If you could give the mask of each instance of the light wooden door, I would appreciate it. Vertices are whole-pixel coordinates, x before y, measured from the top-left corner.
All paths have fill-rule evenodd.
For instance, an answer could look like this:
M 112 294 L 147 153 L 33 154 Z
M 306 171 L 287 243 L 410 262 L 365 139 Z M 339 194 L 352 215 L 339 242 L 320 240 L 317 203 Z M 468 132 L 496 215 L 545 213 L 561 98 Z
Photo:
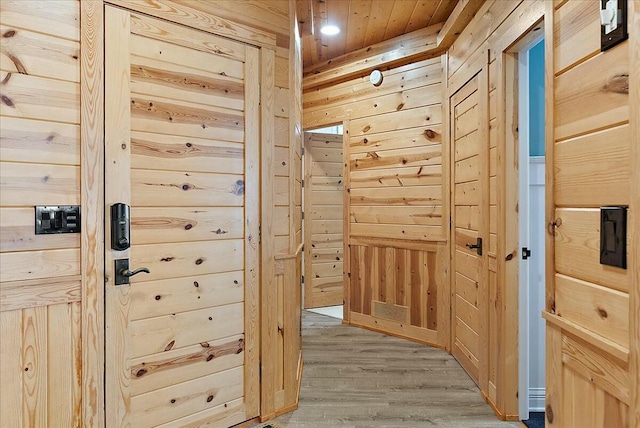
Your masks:
M 305 205 L 304 216 L 305 238 L 305 287 L 304 308 L 311 308 L 344 304 L 343 262 L 343 136 L 317 133 L 305 133 Z
M 258 320 L 259 106 L 260 49 L 163 21 L 137 15 L 122 9 L 106 7 L 105 16 L 105 180 L 106 215 L 109 220 L 109 207 L 116 202 L 131 204 L 131 249 L 124 251 L 111 250 L 109 223 L 106 236 L 107 307 L 106 372 L 107 427 L 195 426 L 206 420 L 214 426 L 230 426 L 259 415 Z M 114 285 L 114 260 L 130 258 L 130 269 L 147 268 L 151 271 L 131 277 L 131 285 Z
M 452 323 L 452 353 L 474 380 L 479 385 L 483 366 L 487 359 L 483 351 L 486 347 L 483 335 L 486 330 L 487 309 L 486 305 L 487 293 L 483 267 L 489 245 L 486 232 L 488 211 L 487 181 L 488 165 L 486 147 L 487 143 L 482 127 L 482 111 L 483 102 L 481 96 L 481 74 L 471 80 L 450 98 L 450 104 L 452 131 L 452 233 L 453 251 L 452 262 L 453 266 Z

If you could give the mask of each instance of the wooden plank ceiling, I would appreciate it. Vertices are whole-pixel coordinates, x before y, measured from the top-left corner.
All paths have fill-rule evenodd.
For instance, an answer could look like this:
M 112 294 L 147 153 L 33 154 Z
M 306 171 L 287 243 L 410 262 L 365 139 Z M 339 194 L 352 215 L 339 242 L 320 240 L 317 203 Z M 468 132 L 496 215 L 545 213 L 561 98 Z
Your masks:
M 335 58 L 347 53 L 438 23 L 446 21 L 458 0 L 297 0 L 297 13 L 303 41 L 303 63 L 304 67 Z M 327 36 L 320 33 L 319 28 L 327 23 L 338 26 L 341 32 L 334 36 Z

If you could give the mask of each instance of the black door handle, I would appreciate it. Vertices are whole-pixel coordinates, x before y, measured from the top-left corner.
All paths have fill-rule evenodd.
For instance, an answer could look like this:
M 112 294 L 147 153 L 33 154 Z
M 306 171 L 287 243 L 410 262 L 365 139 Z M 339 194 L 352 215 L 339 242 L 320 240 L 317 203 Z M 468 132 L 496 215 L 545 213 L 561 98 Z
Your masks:
M 149 274 L 150 270 L 145 267 L 133 270 L 134 271 L 129 270 L 129 259 L 118 259 L 114 261 L 114 265 L 115 277 L 114 279 L 115 285 L 122 285 L 129 284 L 130 282 L 129 278 L 133 276 L 143 272 Z
M 466 245 L 467 248 L 471 249 L 475 249 L 478 255 L 482 255 L 482 238 L 477 238 L 477 242 L 476 244 L 472 244 L 468 243 Z
M 130 269 L 124 269 L 119 273 L 123 276 L 128 278 L 143 272 L 149 274 L 151 271 L 147 268 L 142 267 L 133 271 L 128 270 Z

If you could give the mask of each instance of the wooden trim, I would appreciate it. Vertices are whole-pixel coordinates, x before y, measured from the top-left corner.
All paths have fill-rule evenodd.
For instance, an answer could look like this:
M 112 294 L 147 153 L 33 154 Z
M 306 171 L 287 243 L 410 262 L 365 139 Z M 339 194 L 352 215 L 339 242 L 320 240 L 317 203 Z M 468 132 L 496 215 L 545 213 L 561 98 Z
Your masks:
M 452 258 L 451 231 L 450 224 L 452 224 L 454 210 L 451 209 L 452 193 L 453 189 L 451 159 L 455 158 L 452 151 L 453 149 L 451 126 L 450 100 L 448 94 L 448 51 L 441 56 L 442 76 L 442 106 L 443 112 L 441 130 L 442 128 L 441 151 L 443 156 L 442 161 L 442 170 L 443 216 L 442 228 L 446 241 L 443 249 L 438 251 L 439 256 L 444 264 L 443 281 L 441 285 L 444 287 L 443 293 L 439 291 L 441 302 L 438 313 L 438 343 L 443 344 L 446 351 L 450 353 L 452 348 L 451 329 L 451 293 L 453 289 L 451 269 Z
M 130 124 L 131 120 L 130 103 L 130 62 L 129 58 L 130 22 L 130 13 L 122 9 L 111 7 L 105 7 L 105 58 L 110 58 L 105 63 L 105 87 L 109 88 L 109 96 L 105 97 L 105 143 L 104 147 L 105 153 L 105 192 L 104 203 L 105 207 L 117 203 L 130 204 Z M 105 253 L 105 269 L 108 274 L 105 297 L 106 310 L 105 323 L 105 390 L 106 426 L 128 426 L 130 422 L 130 382 L 128 330 L 129 322 L 130 285 L 114 285 L 113 262 L 117 258 L 130 258 L 130 250 L 118 251 L 107 249 Z M 110 236 L 110 222 L 105 222 L 105 236 Z
M 443 49 L 447 49 L 451 46 L 458 36 L 471 21 L 484 2 L 483 0 L 459 0 L 454 9 L 437 36 L 437 47 Z
M 437 35 L 444 24 L 440 23 L 393 38 L 386 41 L 304 68 L 303 92 L 321 86 L 325 86 L 350 79 L 359 76 L 363 76 L 375 69 L 396 67 L 408 63 L 441 55 L 444 49 L 437 47 Z
M 479 163 L 480 177 L 479 188 L 480 192 L 479 205 L 480 218 L 479 223 L 479 236 L 483 238 L 488 247 L 490 232 L 489 218 L 490 214 L 490 190 L 489 185 L 490 181 L 489 154 L 490 147 L 489 134 L 489 94 L 488 57 L 484 57 L 486 61 L 477 78 L 479 117 Z M 478 358 L 478 381 L 481 390 L 488 391 L 489 387 L 489 365 L 490 361 L 489 346 L 489 258 L 488 251 L 484 251 L 480 263 L 478 297 L 479 317 L 478 324 L 480 346 Z M 455 243 L 455 228 L 453 228 L 451 242 Z M 451 245 L 455 251 L 455 244 Z M 451 165 L 452 171 L 455 166 Z
M 295 397 L 296 397 L 294 403 L 290 405 L 280 409 L 276 411 L 274 417 L 277 417 L 282 415 L 293 411 L 298 409 L 300 392 L 302 379 L 302 375 L 304 362 L 302 358 L 302 351 L 300 351 L 299 355 L 298 364 L 297 362 L 298 370 L 296 371 L 297 387 Z
M 260 302 L 260 264 L 259 249 L 260 183 L 260 113 L 259 98 L 260 84 L 259 80 L 260 70 L 260 52 L 258 48 L 247 46 L 245 69 L 245 211 L 245 363 L 245 395 L 246 417 L 252 418 L 260 414 L 260 374 L 259 370 L 260 344 L 259 326 Z
M 553 322 L 546 323 L 546 347 L 545 370 L 546 399 L 547 427 L 554 428 L 563 428 L 563 412 L 562 408 L 563 396 L 563 363 L 560 357 L 562 353 L 562 332 L 561 328 Z M 553 13 L 553 5 L 551 4 L 551 13 Z M 545 317 L 545 312 L 542 317 Z
M 507 419 L 506 415 L 498 409 L 497 405 L 491 399 L 483 390 L 480 391 L 481 395 L 485 401 L 494 412 L 497 418 L 501 420 L 502 421 L 506 421 Z
M 595 346 L 601 350 L 613 356 L 626 363 L 629 362 L 630 356 L 630 351 L 618 344 L 602 336 L 592 332 L 579 325 L 558 316 L 545 311 L 543 311 L 542 316 L 545 320 L 552 324 L 556 327 L 585 341 Z M 561 354 L 559 353 L 554 357 L 556 358 Z
M 143 2 L 138 0 L 104 0 L 105 2 L 152 16 L 189 27 L 194 28 L 210 33 L 259 46 L 276 46 L 276 35 L 265 31 L 218 17 L 214 17 L 207 13 L 176 1 L 168 0 L 147 0 Z
M 437 342 L 437 332 L 435 331 L 398 322 L 384 319 L 373 316 L 352 312 L 350 321 L 347 324 L 354 326 L 386 334 L 391 334 L 396 337 L 442 349 L 444 349 L 444 345 Z
M 554 228 L 555 220 L 554 179 L 554 159 L 555 141 L 554 132 L 555 128 L 554 119 L 554 85 L 555 81 L 554 74 L 554 7 L 552 2 L 545 2 L 545 40 L 544 44 L 545 54 L 545 132 L 545 214 L 546 221 L 545 248 L 545 307 L 547 312 L 555 315 L 555 232 Z
M 104 335 L 104 191 L 104 9 L 102 1 L 81 0 L 80 5 L 80 40 L 81 72 L 80 83 L 81 111 L 80 118 L 81 150 L 80 170 L 81 178 L 81 215 L 84 223 L 81 234 L 81 271 L 82 323 L 81 331 L 82 343 L 82 426 L 101 428 L 105 422 L 104 372 L 105 368 L 104 351 L 105 342 Z
M 343 283 L 344 287 L 343 314 L 343 322 L 349 322 L 350 318 L 351 287 L 350 285 L 351 267 L 350 246 L 353 240 L 350 234 L 350 173 L 349 169 L 350 163 L 350 152 L 349 135 L 350 119 L 343 121 Z
M 447 242 L 447 238 L 435 239 L 431 239 L 423 241 L 407 240 L 385 238 L 350 236 L 349 239 L 349 244 L 364 246 L 371 246 L 404 249 L 424 251 L 430 251 L 434 252 L 437 251 L 437 244 Z
M 7 282 L 0 283 L 0 312 L 14 310 L 58 304 L 76 302 L 81 300 L 82 293 L 81 286 L 81 275 L 74 276 L 23 281 Z
M 629 426 L 640 426 L 640 377 L 640 228 L 638 224 L 640 217 L 640 3 L 636 0 L 628 2 L 628 19 L 630 60 L 629 75 L 630 136 L 631 154 L 631 177 L 630 210 L 635 222 L 631 243 L 629 273 L 630 271 L 630 360 L 629 368 L 631 383 L 631 396 L 629 406 Z
M 288 254 L 279 254 L 274 256 L 275 261 L 276 260 L 285 260 L 295 258 L 302 252 L 304 245 L 303 243 L 300 243 L 294 253 Z
M 496 270 L 496 318 L 501 331 L 496 332 L 500 346 L 496 370 L 496 387 L 497 391 L 496 404 L 499 408 L 504 408 L 504 403 L 501 399 L 505 377 L 502 355 L 505 348 L 504 335 L 504 309 L 506 305 L 504 301 L 504 289 L 506 246 L 506 219 L 504 182 L 506 167 L 505 157 L 506 145 L 506 75 L 504 53 L 496 57 L 496 72 L 498 77 L 496 93 L 497 116 L 496 120 L 497 156 L 497 168 L 496 172 L 497 180 L 496 200 L 497 204 L 497 219 L 498 227 L 497 231 Z
M 503 53 L 504 79 L 500 81 L 504 86 L 503 96 L 498 101 L 498 105 L 504 102 L 504 108 L 499 107 L 499 111 L 504 114 L 504 126 L 500 132 L 499 140 L 503 145 L 503 166 L 498 168 L 498 191 L 502 198 L 502 204 L 498 204 L 503 215 L 502 227 L 504 233 L 500 235 L 504 244 L 502 256 L 498 255 L 498 266 L 503 268 L 499 281 L 503 299 L 501 325 L 503 330 L 500 344 L 503 348 L 501 362 L 503 373 L 497 399 L 506 416 L 518 413 L 519 342 L 518 337 L 519 311 L 519 246 L 519 220 L 518 216 L 519 196 L 519 182 L 518 151 L 519 146 L 518 131 L 518 91 L 519 87 L 517 54 Z
M 312 269 L 312 257 L 310 257 L 312 240 L 311 221 L 311 199 L 309 190 L 311 186 L 311 149 L 308 140 L 311 134 L 308 132 L 303 133 L 303 140 L 304 154 L 303 158 L 304 168 L 304 181 L 306 185 L 303 189 L 304 194 L 303 211 L 305 214 L 303 221 L 304 227 L 304 233 L 303 242 L 308 243 L 307 248 L 310 250 L 305 254 L 303 270 L 303 274 L 305 278 L 304 287 L 304 307 L 308 308 L 312 306 L 312 289 L 311 285 Z
M 275 50 L 263 47 L 261 54 L 261 141 L 262 158 L 261 179 L 262 212 L 261 216 L 262 254 L 261 266 L 262 268 L 260 341 L 261 339 L 261 418 L 274 413 L 275 371 L 275 354 L 270 346 L 277 341 L 275 336 L 277 329 L 277 291 L 274 285 L 275 275 L 273 222 L 273 201 L 274 197 L 273 188 L 275 137 L 274 132 Z

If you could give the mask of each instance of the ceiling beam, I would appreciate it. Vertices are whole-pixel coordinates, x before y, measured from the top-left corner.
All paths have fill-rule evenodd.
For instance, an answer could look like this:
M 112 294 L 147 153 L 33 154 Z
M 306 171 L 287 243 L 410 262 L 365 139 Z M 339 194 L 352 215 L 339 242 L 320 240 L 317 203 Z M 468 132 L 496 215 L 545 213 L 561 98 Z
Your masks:
M 303 91 L 320 86 L 364 75 L 377 68 L 390 67 L 420 59 L 424 59 L 442 54 L 445 49 L 439 48 L 437 44 L 437 36 L 444 24 L 440 23 L 375 44 L 344 55 L 309 66 L 304 69 Z
M 445 23 L 440 33 L 437 37 L 437 44 L 439 48 L 446 50 L 451 46 L 457 37 L 468 24 L 475 15 L 484 2 L 484 0 L 459 0 L 451 14 Z
M 309 36 L 314 35 L 314 27 L 313 10 L 311 0 L 296 0 L 296 15 L 300 30 L 300 37 Z

